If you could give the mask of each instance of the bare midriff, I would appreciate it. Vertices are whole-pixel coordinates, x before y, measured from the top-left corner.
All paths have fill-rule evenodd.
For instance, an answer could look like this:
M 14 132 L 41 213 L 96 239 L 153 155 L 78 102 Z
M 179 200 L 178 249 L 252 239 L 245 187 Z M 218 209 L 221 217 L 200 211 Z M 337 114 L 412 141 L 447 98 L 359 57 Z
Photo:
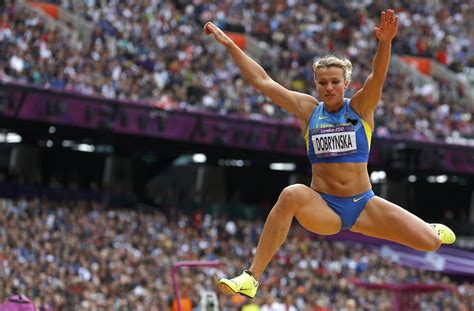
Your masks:
M 344 197 L 354 196 L 369 190 L 371 186 L 366 163 L 321 163 L 312 165 L 312 175 L 311 188 L 319 192 L 332 195 Z

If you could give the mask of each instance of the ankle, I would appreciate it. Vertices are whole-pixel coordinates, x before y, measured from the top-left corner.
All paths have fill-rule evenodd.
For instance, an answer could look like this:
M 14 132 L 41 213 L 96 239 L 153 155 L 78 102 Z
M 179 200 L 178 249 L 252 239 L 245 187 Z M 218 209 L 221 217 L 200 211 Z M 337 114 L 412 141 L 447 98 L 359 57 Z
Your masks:
M 255 282 L 258 282 L 258 280 L 260 276 L 259 274 L 257 278 L 257 275 L 256 274 L 249 269 L 250 270 L 244 270 L 245 273 L 249 274 L 253 278 Z

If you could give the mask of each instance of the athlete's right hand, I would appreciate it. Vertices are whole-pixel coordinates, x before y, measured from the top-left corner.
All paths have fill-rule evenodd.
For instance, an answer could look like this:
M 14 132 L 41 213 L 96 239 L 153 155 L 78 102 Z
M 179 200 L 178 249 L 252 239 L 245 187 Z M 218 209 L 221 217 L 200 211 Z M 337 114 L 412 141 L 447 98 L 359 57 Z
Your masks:
M 211 22 L 207 22 L 204 27 L 204 31 L 206 35 L 208 35 L 213 34 L 216 40 L 223 45 L 227 47 L 228 46 L 232 44 L 233 42 L 221 29 Z

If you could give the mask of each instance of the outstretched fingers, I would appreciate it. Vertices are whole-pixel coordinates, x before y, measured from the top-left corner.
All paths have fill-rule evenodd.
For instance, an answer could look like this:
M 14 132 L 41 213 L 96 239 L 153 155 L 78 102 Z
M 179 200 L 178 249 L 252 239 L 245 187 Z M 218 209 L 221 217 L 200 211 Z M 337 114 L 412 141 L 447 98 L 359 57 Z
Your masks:
M 398 24 L 399 18 L 398 16 L 395 16 L 395 20 L 393 24 L 393 26 L 396 30 L 398 28 Z
M 392 9 L 388 10 L 386 11 L 388 12 L 382 11 L 381 14 L 380 23 L 380 27 L 389 26 L 398 23 L 398 16 L 396 16 L 394 10 L 390 10 Z
M 394 21 L 394 11 L 392 10 L 388 10 L 387 13 L 387 17 L 386 19 L 388 24 L 392 24 Z
M 384 20 L 381 22 L 392 28 L 394 28 L 398 27 L 398 16 L 396 15 L 395 14 L 394 10 L 388 10 L 385 17 L 385 13 L 384 16 Z
M 381 41 L 387 41 L 393 39 L 397 32 L 398 26 L 398 17 L 392 9 L 385 11 L 381 11 L 380 24 L 378 27 L 374 27 L 374 31 L 377 38 Z

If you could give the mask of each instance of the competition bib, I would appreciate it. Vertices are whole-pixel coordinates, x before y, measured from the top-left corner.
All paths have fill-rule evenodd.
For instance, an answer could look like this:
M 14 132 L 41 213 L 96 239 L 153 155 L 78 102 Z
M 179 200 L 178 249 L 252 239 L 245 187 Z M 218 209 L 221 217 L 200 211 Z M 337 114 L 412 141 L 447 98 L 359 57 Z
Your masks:
M 356 135 L 353 124 L 349 126 L 339 126 L 315 129 L 312 130 L 312 135 L 311 137 L 315 154 L 318 157 L 329 157 L 345 155 L 357 152 Z

